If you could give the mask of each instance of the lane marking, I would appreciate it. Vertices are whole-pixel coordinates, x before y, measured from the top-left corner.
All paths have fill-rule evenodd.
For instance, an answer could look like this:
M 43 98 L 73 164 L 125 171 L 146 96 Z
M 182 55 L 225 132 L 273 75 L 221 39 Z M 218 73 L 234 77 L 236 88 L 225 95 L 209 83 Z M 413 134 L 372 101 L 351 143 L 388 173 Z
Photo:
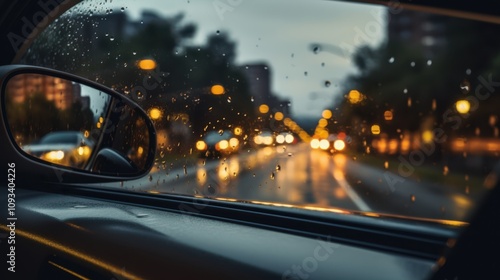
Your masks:
M 343 168 L 339 167 L 333 160 L 333 177 L 347 194 L 349 197 L 360 210 L 366 212 L 371 212 L 372 210 L 356 192 L 350 185 L 345 178 L 345 172 L 341 169 Z

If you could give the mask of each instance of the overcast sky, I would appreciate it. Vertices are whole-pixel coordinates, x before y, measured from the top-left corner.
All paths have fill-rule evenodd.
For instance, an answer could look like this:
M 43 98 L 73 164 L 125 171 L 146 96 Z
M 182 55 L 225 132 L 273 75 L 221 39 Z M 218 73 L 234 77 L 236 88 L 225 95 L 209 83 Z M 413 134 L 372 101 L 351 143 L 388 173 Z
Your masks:
M 344 93 L 339 85 L 348 73 L 354 73 L 355 69 L 351 63 L 349 55 L 353 48 L 363 44 L 377 45 L 383 40 L 386 27 L 384 20 L 385 9 L 374 5 L 364 5 L 333 1 L 313 0 L 171 0 L 108 0 L 107 8 L 114 7 L 112 11 L 119 11 L 122 7 L 132 18 L 137 19 L 143 10 L 153 10 L 161 15 L 172 16 L 181 12 L 185 14 L 185 23 L 192 22 L 197 25 L 197 34 L 192 44 L 205 44 L 208 34 L 215 34 L 217 30 L 228 33 L 230 39 L 237 43 L 237 63 L 243 65 L 248 63 L 265 62 L 269 64 L 272 75 L 272 89 L 274 93 L 291 101 L 292 111 L 295 116 L 320 117 L 321 110 L 332 104 L 334 97 Z M 312 48 L 313 44 L 321 44 L 316 54 Z M 332 84 L 327 86 L 327 80 Z M 103 2 L 95 0 L 90 2 Z

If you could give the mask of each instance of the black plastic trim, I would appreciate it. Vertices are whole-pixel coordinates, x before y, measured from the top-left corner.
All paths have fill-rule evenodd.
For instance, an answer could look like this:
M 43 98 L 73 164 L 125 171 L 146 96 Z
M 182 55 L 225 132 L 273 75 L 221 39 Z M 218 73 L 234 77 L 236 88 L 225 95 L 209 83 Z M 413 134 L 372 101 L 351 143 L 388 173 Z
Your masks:
M 0 84 L 1 112 L 6 132 L 11 145 L 18 154 L 22 156 L 24 161 L 30 161 L 57 169 L 75 172 L 66 176 L 70 182 L 77 182 L 80 180 L 90 182 L 120 181 L 140 178 L 149 173 L 153 165 L 156 152 L 156 140 L 157 142 L 156 130 L 153 123 L 149 119 L 148 115 L 142 108 L 129 98 L 104 86 L 84 78 L 75 75 L 60 71 L 41 67 L 26 65 L 9 65 L 5 66 L 0 66 Z M 20 74 L 36 74 L 49 75 L 79 83 L 96 89 L 122 101 L 130 106 L 139 113 L 143 115 L 147 121 L 145 122 L 149 132 L 149 138 L 150 148 L 148 151 L 148 157 L 145 165 L 146 169 L 134 174 L 120 174 L 119 176 L 105 175 L 84 170 L 63 166 L 40 160 L 29 155 L 16 145 L 15 140 L 6 121 L 7 119 L 5 106 L 6 106 L 4 90 L 8 81 L 14 76 Z M 41 181 L 55 182 L 49 178 L 45 178 L 49 180 L 43 180 Z M 76 176 L 83 173 L 84 177 Z
M 121 190 L 101 189 L 73 186 L 60 186 L 47 189 L 33 188 L 38 191 L 42 191 L 102 200 L 109 202 L 120 203 L 213 219 L 312 238 L 326 238 L 331 241 L 413 257 L 435 261 L 445 251 L 448 240 L 457 238 L 461 228 L 434 223 L 421 222 L 399 219 L 363 217 L 355 214 L 347 215 L 332 213 L 323 213 L 310 210 L 282 208 L 275 206 L 257 205 L 249 203 L 223 201 L 201 197 L 194 197 L 178 195 L 141 193 Z

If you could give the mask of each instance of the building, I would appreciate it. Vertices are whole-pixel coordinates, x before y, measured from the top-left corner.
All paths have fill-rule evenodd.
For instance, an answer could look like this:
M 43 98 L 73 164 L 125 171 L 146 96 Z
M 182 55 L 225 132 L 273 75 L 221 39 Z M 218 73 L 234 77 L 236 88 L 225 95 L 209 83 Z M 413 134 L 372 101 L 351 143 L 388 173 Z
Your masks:
M 54 104 L 58 109 L 63 110 L 70 108 L 73 103 L 81 99 L 81 89 L 79 84 L 73 84 L 71 81 L 55 77 L 37 74 L 20 74 L 22 75 L 17 75 L 10 79 L 7 85 L 7 94 L 12 97 L 13 102 L 18 103 L 25 102 L 27 98 L 36 94 L 43 94 L 47 100 L 54 102 Z
M 446 29 L 446 23 L 444 17 L 438 15 L 408 10 L 402 10 L 400 13 L 389 13 L 388 30 L 388 43 L 391 44 L 400 42 L 420 48 L 423 52 L 424 56 L 431 58 L 436 57 L 440 52 L 445 50 L 447 46 L 447 43 L 445 39 Z

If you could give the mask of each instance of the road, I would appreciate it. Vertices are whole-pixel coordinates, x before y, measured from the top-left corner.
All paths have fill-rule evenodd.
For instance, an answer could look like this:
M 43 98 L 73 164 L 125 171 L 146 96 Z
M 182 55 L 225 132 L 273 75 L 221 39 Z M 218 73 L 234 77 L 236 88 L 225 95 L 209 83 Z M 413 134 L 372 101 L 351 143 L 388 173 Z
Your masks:
M 136 189 L 166 193 L 172 193 L 252 201 L 288 204 L 369 212 L 385 213 L 435 219 L 464 220 L 474 203 L 468 196 L 453 191 L 443 186 L 416 182 L 385 170 L 383 166 L 376 168 L 357 162 L 343 154 L 331 155 L 325 152 L 311 149 L 307 144 L 291 145 L 290 146 L 268 147 L 235 155 L 219 160 L 208 160 L 200 159 L 197 164 L 175 170 L 155 169 Z

